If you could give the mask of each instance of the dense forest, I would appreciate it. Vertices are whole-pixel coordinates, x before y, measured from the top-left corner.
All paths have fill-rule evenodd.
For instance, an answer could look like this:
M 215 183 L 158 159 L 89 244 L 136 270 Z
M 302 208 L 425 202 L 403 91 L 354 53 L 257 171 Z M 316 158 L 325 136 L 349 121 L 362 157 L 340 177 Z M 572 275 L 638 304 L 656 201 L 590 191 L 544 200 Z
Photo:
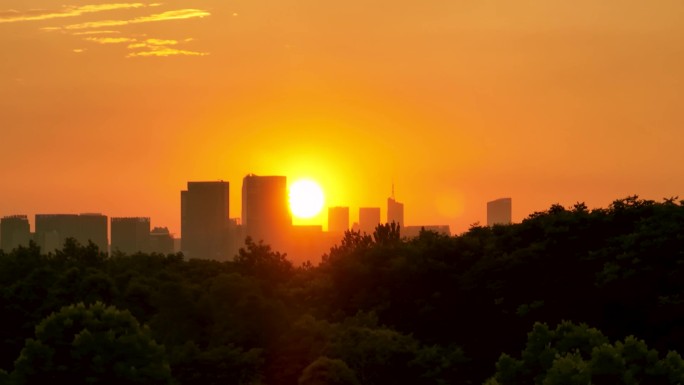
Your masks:
M 380 225 L 372 236 L 350 232 L 324 256 L 320 265 L 293 266 L 284 255 L 249 239 L 232 262 L 186 259 L 181 255 L 106 255 L 93 246 L 67 241 L 62 250 L 46 254 L 34 246 L 0 254 L 0 384 L 258 384 L 275 385 L 352 384 L 375 385 L 410 384 L 684 384 L 684 362 L 677 351 L 684 352 L 684 204 L 674 199 L 657 202 L 631 197 L 613 202 L 608 208 L 590 210 L 581 202 L 568 209 L 557 204 L 514 225 L 487 227 L 474 225 L 464 234 L 452 237 L 424 231 L 415 239 L 403 239 L 397 225 Z

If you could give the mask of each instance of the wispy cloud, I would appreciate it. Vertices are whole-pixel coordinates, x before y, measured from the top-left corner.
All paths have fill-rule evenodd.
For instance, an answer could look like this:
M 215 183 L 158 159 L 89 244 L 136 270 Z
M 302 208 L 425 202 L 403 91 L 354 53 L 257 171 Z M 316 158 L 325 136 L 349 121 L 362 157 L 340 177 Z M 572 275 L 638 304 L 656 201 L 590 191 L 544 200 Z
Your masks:
M 129 43 L 134 42 L 137 40 L 133 38 L 119 37 L 89 37 L 84 39 L 84 40 L 97 43 L 100 44 L 114 44 Z
M 198 9 L 183 9 L 179 10 L 173 10 L 147 16 L 144 16 L 126 20 L 107 20 L 88 22 L 64 26 L 64 29 L 69 30 L 94 29 L 98 28 L 124 26 L 125 25 L 164 21 L 175 20 L 181 20 L 197 18 L 203 18 L 211 15 L 211 13 L 207 11 Z
M 180 56 L 207 56 L 208 53 L 178 49 L 166 46 L 156 47 L 152 46 L 150 50 L 130 53 L 130 54 L 126 56 L 130 58 L 135 57 L 157 57 Z
M 86 31 L 78 32 L 71 33 L 76 36 L 89 35 L 93 35 L 114 34 L 119 34 L 120 32 L 121 31 L 105 30 L 94 30 L 90 31 Z
M 41 30 L 79 37 L 81 41 L 102 45 L 124 45 L 128 51 L 128 57 L 205 56 L 209 53 L 183 49 L 181 45 L 191 42 L 192 38 L 181 40 L 146 38 L 146 34 L 129 36 L 120 28 L 128 25 L 159 22 L 164 21 L 197 19 L 211 16 L 211 12 L 200 9 L 163 9 L 155 13 L 150 14 L 142 9 L 161 7 L 163 3 L 131 2 L 112 3 L 76 6 L 72 5 L 66 5 L 56 9 L 6 10 L 0 10 L 0 23 L 10 23 L 82 17 L 75 22 L 71 21 L 57 23 L 40 28 Z M 96 15 L 102 12 L 122 10 L 128 13 L 119 19 L 103 19 Z M 73 49 L 73 53 L 85 53 L 87 49 L 78 47 Z
M 109 11 L 141 8 L 156 5 L 156 4 L 147 5 L 143 3 L 113 3 L 111 4 L 104 4 L 77 6 L 64 6 L 60 9 L 56 10 L 36 9 L 23 11 L 15 10 L 10 10 L 0 11 L 0 23 L 7 23 L 29 21 L 34 21 L 47 20 L 61 18 L 77 17 L 87 14 Z
M 185 39 L 181 41 L 172 39 L 164 39 L 150 38 L 144 39 L 121 37 L 97 36 L 90 36 L 82 40 L 99 44 L 119 44 L 128 43 L 127 48 L 131 52 L 125 56 L 129 58 L 138 57 L 158 57 L 181 56 L 206 56 L 210 53 L 175 48 L 180 44 L 192 41 L 194 39 Z

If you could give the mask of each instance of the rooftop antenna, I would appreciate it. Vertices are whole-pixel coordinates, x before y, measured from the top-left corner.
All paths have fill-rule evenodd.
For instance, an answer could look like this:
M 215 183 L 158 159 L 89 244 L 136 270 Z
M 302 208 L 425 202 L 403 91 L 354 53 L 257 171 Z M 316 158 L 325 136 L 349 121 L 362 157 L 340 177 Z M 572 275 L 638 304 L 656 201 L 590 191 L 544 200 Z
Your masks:
M 392 200 L 395 200 L 395 192 L 394 181 L 392 181 L 392 194 L 391 196 Z

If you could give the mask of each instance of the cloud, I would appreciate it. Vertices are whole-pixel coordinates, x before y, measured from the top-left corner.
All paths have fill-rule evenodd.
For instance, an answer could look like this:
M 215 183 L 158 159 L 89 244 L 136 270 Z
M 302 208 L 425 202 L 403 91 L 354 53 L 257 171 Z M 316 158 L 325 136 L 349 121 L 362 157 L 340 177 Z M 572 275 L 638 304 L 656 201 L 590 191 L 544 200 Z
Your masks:
M 117 10 L 133 9 L 147 7 L 148 5 L 141 3 L 114 3 L 110 4 L 104 4 L 77 6 L 63 6 L 62 9 L 56 10 L 34 9 L 25 11 L 11 10 L 0 11 L 0 23 L 7 23 L 27 21 L 32 21 L 47 20 L 59 18 L 77 17 L 86 14 L 94 13 Z
M 148 45 L 161 46 L 171 45 L 175 45 L 179 44 L 177 40 L 173 40 L 153 39 L 147 39 L 146 42 Z
M 151 50 L 130 53 L 130 54 L 126 56 L 130 58 L 135 57 L 157 57 L 180 56 L 205 56 L 209 55 L 208 53 L 185 50 L 177 49 L 169 47 L 164 46 L 156 47 L 152 46 L 148 46 Z
M 128 50 L 142 50 L 137 52 L 131 52 L 126 56 L 130 58 L 135 57 L 157 57 L 180 56 L 205 56 L 209 55 L 208 53 L 174 48 L 180 43 L 178 40 L 166 39 L 159 39 L 152 38 L 137 42 L 128 46 Z M 189 41 L 186 38 L 184 42 Z
M 181 40 L 150 38 L 145 39 L 122 37 L 100 36 L 90 36 L 82 39 L 85 41 L 101 44 L 119 44 L 128 43 L 127 48 L 130 52 L 126 57 L 130 58 L 137 57 L 158 57 L 181 56 L 206 56 L 210 53 L 175 48 L 181 43 Z M 182 42 L 192 41 L 192 39 L 185 39 Z
M 120 32 L 121 31 L 105 30 L 95 30 L 91 31 L 75 32 L 72 34 L 77 36 L 84 35 L 91 35 L 110 34 L 119 34 Z
M 100 44 L 114 44 L 129 43 L 134 42 L 137 40 L 133 38 L 119 37 L 89 37 L 84 39 L 84 40 L 97 43 Z
M 112 27 L 153 22 L 175 20 L 182 20 L 196 18 L 203 18 L 211 15 L 208 11 L 196 9 L 182 9 L 180 10 L 173 10 L 147 16 L 138 17 L 133 19 L 125 20 L 106 20 L 67 25 L 64 29 L 70 30 L 93 29 L 107 27 Z

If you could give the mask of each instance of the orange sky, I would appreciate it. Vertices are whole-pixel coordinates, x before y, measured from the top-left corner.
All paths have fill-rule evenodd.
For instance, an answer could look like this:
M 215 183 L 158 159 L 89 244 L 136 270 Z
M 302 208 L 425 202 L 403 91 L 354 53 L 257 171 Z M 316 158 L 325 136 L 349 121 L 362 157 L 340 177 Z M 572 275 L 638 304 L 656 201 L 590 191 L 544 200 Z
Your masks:
M 383 206 L 394 181 L 398 200 L 406 204 L 406 224 L 450 224 L 453 232 L 464 232 L 472 223 L 485 221 L 486 201 L 510 195 L 516 221 L 557 202 L 566 205 L 583 200 L 592 208 L 632 194 L 654 199 L 684 195 L 684 3 L 680 0 L 567 1 L 447 0 L 349 0 L 342 2 L 311 0 L 182 0 L 120 3 L 72 0 L 2 0 L 0 10 L 0 215 L 66 212 L 102 212 L 110 216 L 152 216 L 152 223 L 179 232 L 179 192 L 188 180 L 226 180 L 231 182 L 231 217 L 239 216 L 241 179 L 248 173 L 309 177 L 323 184 L 329 205 L 351 206 L 352 221 L 359 206 Z

